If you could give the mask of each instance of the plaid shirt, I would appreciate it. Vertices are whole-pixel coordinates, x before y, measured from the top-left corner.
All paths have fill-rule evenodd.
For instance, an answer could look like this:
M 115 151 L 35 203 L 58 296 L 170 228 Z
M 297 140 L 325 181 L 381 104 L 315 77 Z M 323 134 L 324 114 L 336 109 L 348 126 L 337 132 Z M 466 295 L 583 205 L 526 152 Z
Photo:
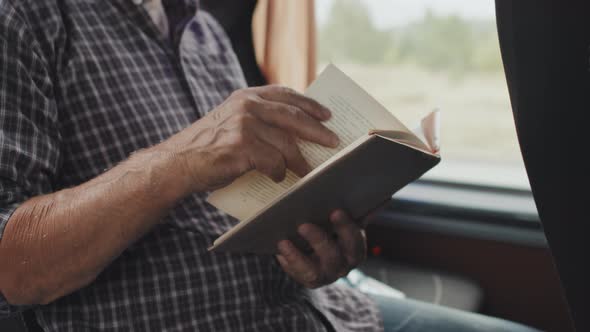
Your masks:
M 212 18 L 189 0 L 185 0 L 191 11 L 190 19 L 179 37 L 179 46 L 173 47 L 160 32 L 143 7 L 128 0 L 0 0 L 0 236 L 13 211 L 27 198 L 83 183 L 127 158 L 133 151 L 154 145 L 186 127 L 220 103 L 234 90 L 245 86 L 243 75 L 225 34 Z M 34 307 L 36 320 L 47 331 L 119 330 L 126 331 L 262 330 L 325 331 L 324 317 L 339 331 L 379 330 L 381 325 L 376 306 L 364 296 L 350 289 L 333 285 L 311 291 L 304 289 L 289 278 L 271 256 L 208 253 L 206 249 L 213 239 L 229 229 L 236 221 L 205 203 L 206 193 L 195 193 L 178 203 L 161 224 L 129 248 L 98 276 L 92 284 L 48 305 Z M 0 298 L 0 316 L 24 309 L 12 307 Z

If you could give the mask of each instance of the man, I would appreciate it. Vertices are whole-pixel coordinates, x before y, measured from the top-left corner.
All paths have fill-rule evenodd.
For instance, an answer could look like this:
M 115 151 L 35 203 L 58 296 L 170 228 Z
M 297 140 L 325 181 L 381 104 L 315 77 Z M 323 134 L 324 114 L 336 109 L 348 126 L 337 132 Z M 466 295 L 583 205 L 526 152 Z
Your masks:
M 100 0 L 0 0 L 0 292 L 0 315 L 34 309 L 36 322 L 45 331 L 115 330 L 120 331 L 242 331 L 261 330 L 324 331 L 330 329 L 341 331 L 381 330 L 381 316 L 374 302 L 349 288 L 329 285 L 361 262 L 365 254 L 364 231 L 341 210 L 331 215 L 337 239 L 306 223 L 298 230 L 314 250 L 313 256 L 305 256 L 288 241 L 280 242 L 277 257 L 210 253 L 206 249 L 212 240 L 230 228 L 236 221 L 204 202 L 208 192 L 229 183 L 249 170 L 257 170 L 279 182 L 288 168 L 303 176 L 310 169 L 293 142 L 298 138 L 333 147 L 339 139 L 321 124 L 331 116 L 327 108 L 286 88 L 273 86 L 247 89 L 236 59 L 223 31 L 194 1 Z M 455 331 L 476 326 L 512 331 L 514 324 L 466 315 L 454 320 Z M 386 315 L 407 327 L 423 325 L 406 324 L 423 309 L 410 303 Z M 442 316 L 430 307 L 431 318 Z

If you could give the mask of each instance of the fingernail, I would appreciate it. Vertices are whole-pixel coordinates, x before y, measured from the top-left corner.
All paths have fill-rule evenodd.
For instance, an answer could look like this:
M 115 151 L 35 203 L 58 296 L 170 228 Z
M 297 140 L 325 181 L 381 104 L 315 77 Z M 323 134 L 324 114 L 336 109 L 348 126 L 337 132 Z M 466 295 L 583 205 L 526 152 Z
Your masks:
M 332 134 L 331 141 L 332 146 L 336 147 L 340 144 L 340 140 L 338 136 L 336 134 Z
M 331 118 L 332 114 L 327 108 L 323 108 L 321 114 L 322 112 L 322 115 L 326 120 Z
M 288 263 L 286 259 L 285 260 L 284 256 L 280 255 L 276 255 L 278 261 L 283 265 L 288 265 Z

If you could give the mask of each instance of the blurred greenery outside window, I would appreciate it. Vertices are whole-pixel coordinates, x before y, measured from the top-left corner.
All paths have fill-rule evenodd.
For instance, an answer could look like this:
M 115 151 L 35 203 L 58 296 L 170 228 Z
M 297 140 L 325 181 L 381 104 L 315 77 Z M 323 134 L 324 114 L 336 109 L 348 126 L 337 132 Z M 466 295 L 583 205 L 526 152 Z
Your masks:
M 414 128 L 422 117 L 434 108 L 440 108 L 442 113 L 441 139 L 443 162 L 424 177 L 428 179 L 528 190 L 529 186 L 518 144 L 500 52 L 496 27 L 493 0 L 316 0 L 316 13 L 318 21 L 318 68 L 320 72 L 329 61 L 337 65 L 354 79 L 410 128 Z

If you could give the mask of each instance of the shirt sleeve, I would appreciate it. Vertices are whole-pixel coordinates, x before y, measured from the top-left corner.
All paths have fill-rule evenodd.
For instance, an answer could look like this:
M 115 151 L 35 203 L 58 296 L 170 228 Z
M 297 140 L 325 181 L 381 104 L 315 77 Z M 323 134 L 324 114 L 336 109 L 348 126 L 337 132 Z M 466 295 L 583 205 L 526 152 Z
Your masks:
M 41 46 L 36 40 L 31 30 L 16 10 L 6 2 L 0 1 L 0 242 L 12 214 L 23 202 L 32 197 L 52 192 L 52 183 L 57 170 L 60 154 L 60 138 L 57 124 L 57 110 L 53 95 L 54 90 L 47 59 L 42 55 Z M 0 293 L 0 318 L 21 311 L 27 308 L 10 306 Z M 11 269 L 2 265 L 2 269 Z

